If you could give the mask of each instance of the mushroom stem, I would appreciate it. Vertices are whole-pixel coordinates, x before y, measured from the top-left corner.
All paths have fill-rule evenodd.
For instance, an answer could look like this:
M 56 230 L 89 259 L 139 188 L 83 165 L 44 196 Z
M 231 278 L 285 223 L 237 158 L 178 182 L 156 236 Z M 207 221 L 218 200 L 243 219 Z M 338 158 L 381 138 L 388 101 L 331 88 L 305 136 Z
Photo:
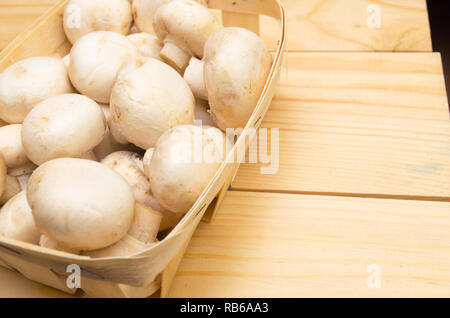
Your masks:
M 204 68 L 204 62 L 200 60 L 195 57 L 192 57 L 185 71 L 184 76 L 185 81 L 187 82 L 193 93 L 195 97 L 204 100 L 208 100 L 208 96 L 205 84 L 203 72 Z
M 27 185 L 29 180 L 31 176 L 31 174 L 26 174 L 28 175 L 23 175 L 16 177 L 19 184 L 21 190 L 26 190 Z
M 171 42 L 166 42 L 163 47 L 160 53 L 160 56 L 163 60 L 165 62 L 176 70 L 182 75 L 188 65 L 189 61 L 192 56 L 188 53 L 182 49 Z
M 153 210 L 142 204 L 135 202 L 135 213 L 134 220 L 128 232 L 129 235 L 140 241 L 144 243 L 152 243 L 156 241 L 157 234 L 158 234 L 162 218 L 162 214 Z

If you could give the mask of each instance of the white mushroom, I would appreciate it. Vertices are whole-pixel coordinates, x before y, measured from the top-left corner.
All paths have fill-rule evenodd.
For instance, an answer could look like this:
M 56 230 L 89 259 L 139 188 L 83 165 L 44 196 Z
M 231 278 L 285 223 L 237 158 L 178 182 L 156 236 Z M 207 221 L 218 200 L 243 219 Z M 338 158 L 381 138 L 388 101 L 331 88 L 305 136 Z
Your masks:
M 94 148 L 94 152 L 97 158 L 100 160 L 104 159 L 105 157 L 114 152 L 121 151 L 132 151 L 135 146 L 127 142 L 127 140 L 123 137 L 114 124 L 111 119 L 109 105 L 101 104 L 100 106 L 105 116 L 108 126 L 102 142 Z
M 135 207 L 134 219 L 132 224 L 128 232 L 129 235 L 142 242 L 147 243 L 153 243 L 156 241 L 157 235 L 159 231 L 162 218 L 162 214 L 160 212 L 154 211 L 147 206 L 136 202 Z
M 151 189 L 153 194 L 160 204 L 165 208 L 179 214 L 186 213 L 193 205 L 219 168 L 221 163 L 225 158 L 225 136 L 219 129 L 210 127 L 206 128 L 190 125 L 183 125 L 171 129 L 165 132 L 159 139 L 152 157 L 149 168 L 148 167 Z
M 138 55 L 137 48 L 123 35 L 114 32 L 106 31 L 96 31 L 88 34 L 80 38 L 71 49 L 70 58 L 69 76 L 72 83 L 79 92 L 101 103 L 109 103 L 110 94 L 118 73 L 124 63 Z
M 0 198 L 0 205 L 2 205 L 9 201 L 10 199 L 16 195 L 22 190 L 21 185 L 17 177 L 10 176 L 8 175 L 4 175 L 3 172 L 1 164 L 0 165 L 0 181 L 3 185 L 0 184 L 1 195 Z M 6 167 L 5 169 L 5 174 L 6 172 Z
M 43 234 L 69 248 L 77 250 L 91 250 L 100 249 L 113 244 L 123 238 L 128 231 L 133 221 L 135 201 L 130 187 L 122 177 L 100 163 L 88 160 L 68 158 L 63 158 L 46 162 L 34 171 L 28 183 L 27 190 L 27 199 L 32 211 L 37 228 Z
M 153 16 L 159 6 L 160 6 L 173 0 L 133 0 L 132 7 L 132 13 L 136 27 L 142 32 L 151 33 L 149 34 L 154 34 L 152 22 L 153 20 Z
M 74 91 L 67 74 L 67 67 L 60 59 L 51 57 L 32 57 L 18 62 L 10 66 L 0 73 L 0 118 L 9 123 L 22 123 L 25 117 L 28 113 L 35 105 L 48 98 L 60 94 L 70 93 Z
M 192 0 L 177 0 L 160 6 L 156 11 L 153 18 L 153 29 L 160 40 L 164 42 L 164 46 L 161 51 L 160 55 L 164 61 L 181 73 L 183 73 L 192 55 L 203 59 L 204 46 L 209 36 L 222 27 L 221 23 L 215 14 L 210 10 L 204 6 Z
M 126 151 L 119 151 L 111 154 L 104 158 L 101 163 L 115 171 L 124 178 L 132 189 L 136 201 L 148 206 L 151 206 L 149 201 L 151 198 L 150 186 L 149 181 L 145 175 L 143 169 L 142 159 L 138 154 Z
M 89 33 L 102 30 L 116 32 L 125 35 L 129 31 L 132 21 L 131 7 L 129 1 L 125 0 L 69 0 L 65 8 L 63 19 L 63 24 L 65 33 L 70 42 L 73 44 L 82 36 Z
M 154 197 L 152 193 L 151 193 L 149 180 L 144 172 L 144 166 L 143 159 L 136 153 L 125 151 L 119 151 L 109 155 L 103 159 L 101 163 L 112 169 L 123 177 L 131 187 L 136 201 L 156 212 L 162 214 L 162 222 L 160 219 L 157 226 L 162 231 L 175 226 L 179 222 L 179 217 L 173 213 L 163 208 Z M 151 157 L 152 148 L 146 152 L 145 160 L 148 162 L 145 166 L 149 166 L 149 161 Z M 151 230 L 152 226 L 147 226 L 147 230 Z M 138 215 L 138 219 L 141 219 Z
M 33 218 L 31 210 L 27 202 L 26 196 L 26 192 L 22 191 L 10 199 L 0 210 L 0 236 L 6 237 L 33 244 L 39 244 L 39 240 L 41 235 L 36 226 Z
M 76 94 L 65 94 L 56 96 L 48 99 L 37 105 L 27 116 L 22 127 L 22 141 L 25 152 L 30 160 L 39 165 L 49 160 L 64 157 L 81 157 L 91 150 L 101 142 L 105 133 L 106 127 L 106 121 L 102 111 L 98 104 L 92 100 L 84 96 Z
M 7 168 L 4 161 L 2 154 L 0 152 L 0 196 L 3 196 L 4 190 L 5 192 L 6 184 L 7 172 Z
M 185 81 L 187 82 L 192 91 L 194 95 L 197 99 L 208 100 L 208 96 L 205 85 L 204 80 L 204 62 L 194 57 L 192 57 L 185 71 L 184 76 Z
M 160 231 L 165 231 L 171 229 L 177 225 L 180 220 L 182 216 L 178 214 L 168 210 L 162 207 L 160 203 L 156 200 L 152 194 L 148 201 L 149 206 L 154 210 L 159 212 L 163 214 L 163 216 L 160 227 Z M 143 163 L 144 173 L 147 177 L 150 176 L 150 163 L 154 152 L 154 148 L 149 148 L 145 153 L 143 159 Z
M 212 118 L 209 112 L 209 106 L 207 101 L 201 99 L 197 99 L 196 102 L 196 116 L 195 121 L 196 119 L 196 125 L 200 124 L 203 126 L 208 126 L 215 127 L 216 125 L 212 119 Z
M 184 124 L 193 124 L 195 115 L 195 100 L 189 87 L 180 75 L 169 66 L 155 59 L 147 58 L 144 63 L 140 62 L 136 64 L 136 68 L 119 75 L 118 79 L 113 88 L 111 96 L 110 109 L 113 123 L 117 125 L 118 129 L 128 141 L 143 149 L 147 149 L 154 146 L 162 133 L 172 127 Z
M 211 116 L 221 130 L 228 128 L 244 128 L 252 113 L 258 101 L 267 79 L 272 62 L 272 58 L 265 44 L 257 35 L 246 29 L 240 28 L 223 28 L 212 35 L 208 40 L 205 46 L 204 67 L 204 80 L 209 102 Z
M 80 251 L 75 249 L 71 249 L 71 248 L 65 246 L 59 242 L 48 237 L 44 235 L 41 235 L 39 240 L 38 243 L 40 246 L 52 249 L 59 251 L 75 254 L 80 254 Z
M 0 151 L 2 154 L 6 165 L 8 169 L 16 168 L 30 164 L 30 161 L 26 155 L 24 149 L 22 145 L 21 134 L 22 124 L 11 124 L 0 128 Z
M 136 28 L 142 32 L 151 33 L 149 34 L 154 34 L 153 25 L 153 17 L 157 9 L 162 5 L 170 2 L 174 0 L 132 0 L 132 12 L 135 23 Z M 197 0 L 195 1 L 205 6 L 207 1 L 208 0 Z
M 154 244 L 146 244 L 136 239 L 129 235 L 127 235 L 122 239 L 114 244 L 102 249 L 87 251 L 83 251 L 81 255 L 89 256 L 93 258 L 100 258 L 126 256 L 131 256 L 139 253 L 149 248 Z
M 103 111 L 108 125 L 109 130 L 114 140 L 118 143 L 123 145 L 128 144 L 128 142 L 124 136 L 120 133 L 119 129 L 116 124 L 112 121 L 110 110 L 110 106 L 108 105 L 101 105 Z
M 7 202 L 21 191 L 26 189 L 27 184 L 31 174 L 27 174 L 18 176 L 12 176 L 8 174 L 7 174 L 5 179 L 4 182 L 3 193 L 1 193 L 0 198 L 0 206 L 6 203 Z
M 162 48 L 162 44 L 160 40 L 154 35 L 146 33 L 135 33 L 127 36 L 127 38 L 135 45 L 139 52 L 139 54 L 145 57 L 155 58 L 156 59 L 161 60 L 161 59 L 159 54 Z

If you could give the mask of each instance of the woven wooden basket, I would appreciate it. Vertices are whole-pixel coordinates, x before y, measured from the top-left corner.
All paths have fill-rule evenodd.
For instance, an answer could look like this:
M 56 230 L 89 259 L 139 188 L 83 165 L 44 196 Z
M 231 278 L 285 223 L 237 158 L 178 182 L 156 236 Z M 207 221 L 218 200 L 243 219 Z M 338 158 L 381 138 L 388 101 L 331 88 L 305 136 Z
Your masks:
M 271 47 L 276 47 L 273 64 L 264 88 L 257 105 L 241 136 L 228 156 L 237 159 L 224 162 L 195 204 L 175 228 L 163 240 L 139 254 L 129 257 L 93 258 L 65 253 L 6 238 L 0 236 L 0 265 L 19 272 L 30 279 L 69 293 L 74 293 L 75 290 L 68 288 L 66 283 L 68 275 L 67 268 L 69 264 L 77 264 L 81 269 L 81 288 L 91 297 L 132 297 L 165 296 L 169 288 L 181 259 L 194 231 L 201 219 L 208 221 L 212 219 L 238 169 L 242 154 L 236 150 L 246 143 L 245 134 L 251 128 L 258 128 L 271 102 L 278 83 L 285 46 L 286 32 L 286 19 L 285 10 L 279 0 L 208 0 L 208 6 L 212 9 L 221 10 L 224 25 L 245 27 L 259 34 L 259 16 L 263 15 L 278 19 L 280 28 L 278 43 L 267 43 Z M 33 56 L 63 56 L 69 53 L 71 46 L 64 33 L 62 21 L 63 11 L 68 0 L 64 0 L 51 9 L 14 40 L 0 53 L 0 71 L 20 60 Z

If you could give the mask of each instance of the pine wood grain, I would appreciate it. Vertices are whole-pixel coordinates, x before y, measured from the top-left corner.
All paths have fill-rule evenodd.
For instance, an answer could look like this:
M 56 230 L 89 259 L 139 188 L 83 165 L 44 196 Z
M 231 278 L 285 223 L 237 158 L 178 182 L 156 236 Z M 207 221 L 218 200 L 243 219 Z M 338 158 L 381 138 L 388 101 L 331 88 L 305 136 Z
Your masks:
M 229 191 L 221 210 L 212 224 L 200 224 L 188 248 L 169 293 L 171 297 L 416 297 L 448 296 L 450 292 L 450 231 L 450 203 L 318 196 Z M 366 272 L 368 265 L 376 264 L 381 271 L 381 288 L 368 288 L 367 281 L 371 273 Z
M 224 296 L 228 297 L 367 296 L 448 296 L 450 292 L 450 278 L 448 271 L 450 261 L 449 202 L 356 198 L 316 195 L 255 193 L 248 190 L 267 191 L 342 194 L 349 195 L 448 200 L 450 188 L 450 126 L 441 65 L 439 54 L 373 53 L 294 53 L 288 55 L 287 66 L 278 94 L 262 126 L 281 128 L 280 169 L 276 175 L 260 175 L 258 165 L 243 165 L 233 187 L 244 191 L 230 191 L 214 223 L 200 225 L 188 249 L 168 296 L 197 297 Z M 316 0 L 306 1 L 284 0 L 289 12 L 289 50 L 381 51 L 431 51 L 425 0 Z M 0 48 L 58 0 L 0 0 Z M 59 297 L 65 294 L 30 281 L 19 274 L 0 268 L 0 297 Z M 384 16 L 381 29 L 369 30 L 365 24 L 368 3 L 380 4 Z M 371 264 L 378 264 L 382 270 L 381 289 L 367 289 L 367 267 Z M 270 21 L 263 21 L 260 32 L 267 34 L 266 41 L 274 41 Z
M 234 189 L 311 193 L 334 193 L 364 196 L 414 196 L 450 200 L 450 120 L 440 57 L 438 53 L 289 53 L 288 64 L 273 102 L 262 124 L 262 128 L 280 128 L 279 171 L 274 174 L 261 174 L 260 168 L 266 164 L 242 164 L 233 185 Z
M 432 46 L 426 4 L 426 0 L 310 0 L 306 1 L 290 0 L 282 0 L 288 11 L 288 29 L 289 33 L 288 48 L 292 51 L 298 50 L 307 51 L 432 51 Z M 18 34 L 59 0 L 0 0 L 0 49 L 4 47 Z M 274 49 L 279 35 L 275 20 L 270 18 L 262 18 L 261 23 L 261 32 L 264 36 L 264 40 Z M 370 29 L 367 24 L 368 13 L 366 8 L 371 4 L 379 5 L 381 12 L 381 27 L 377 29 Z
M 431 38 L 427 11 L 426 0 L 311 0 L 307 1 L 291 0 L 282 0 L 288 12 L 288 49 L 292 51 L 300 50 L 305 51 L 432 51 Z M 278 37 L 275 32 L 274 21 L 264 18 L 261 22 L 261 32 L 266 35 L 267 42 L 271 43 Z M 379 28 L 370 28 L 367 20 L 371 16 L 367 9 L 370 5 L 375 5 L 379 7 L 381 15 L 381 24 Z

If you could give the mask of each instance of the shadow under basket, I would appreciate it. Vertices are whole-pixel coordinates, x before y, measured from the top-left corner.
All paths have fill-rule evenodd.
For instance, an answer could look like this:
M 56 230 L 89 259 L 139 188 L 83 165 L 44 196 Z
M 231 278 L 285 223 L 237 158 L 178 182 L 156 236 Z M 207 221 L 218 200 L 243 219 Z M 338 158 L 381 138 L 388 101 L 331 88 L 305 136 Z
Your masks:
M 236 150 L 249 146 L 246 137 L 253 128 L 258 128 L 273 98 L 279 79 L 286 38 L 286 16 L 284 6 L 277 0 L 208 0 L 208 6 L 222 15 L 222 20 L 225 26 L 245 27 L 259 34 L 260 15 L 277 19 L 280 30 L 276 43 L 265 43 L 270 47 L 276 47 L 273 64 L 257 105 L 243 132 L 235 144 L 226 161 L 222 165 L 194 205 L 174 229 L 161 241 L 141 253 L 129 257 L 93 258 L 61 252 L 7 238 L 0 237 L 0 266 L 19 272 L 32 280 L 72 294 L 77 290 L 68 288 L 67 279 L 73 272 L 67 270 L 69 265 L 74 264 L 79 266 L 81 277 L 81 289 L 91 297 L 165 297 L 187 246 L 200 220 L 208 221 L 212 220 L 230 185 L 245 154 Z M 14 40 L 0 53 L 0 72 L 13 63 L 32 56 L 57 56 L 62 57 L 70 51 L 71 46 L 64 33 L 62 19 L 67 0 L 63 0 L 51 9 Z

